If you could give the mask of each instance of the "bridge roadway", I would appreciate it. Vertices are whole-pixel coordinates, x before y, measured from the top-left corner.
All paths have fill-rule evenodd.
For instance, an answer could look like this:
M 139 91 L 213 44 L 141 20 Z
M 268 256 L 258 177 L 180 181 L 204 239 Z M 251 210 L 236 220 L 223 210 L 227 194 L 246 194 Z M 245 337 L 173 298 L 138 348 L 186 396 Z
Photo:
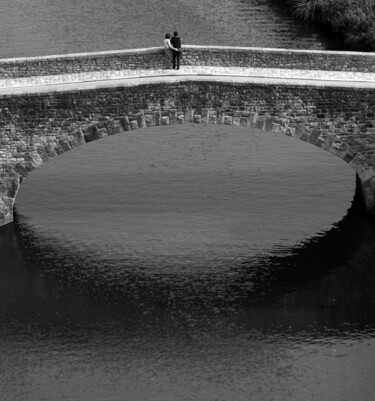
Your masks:
M 154 69 L 127 69 L 116 71 L 103 71 L 43 76 L 37 76 L 21 78 L 0 79 L 0 95 L 6 95 L 28 93 L 35 93 L 84 89 L 93 89 L 102 87 L 129 86 L 145 83 L 191 81 L 192 80 L 204 80 L 211 81 L 268 83 L 316 86 L 341 87 L 375 88 L 375 73 L 369 72 L 356 72 L 290 69 L 233 67 L 201 66 L 182 66 L 180 70 Z

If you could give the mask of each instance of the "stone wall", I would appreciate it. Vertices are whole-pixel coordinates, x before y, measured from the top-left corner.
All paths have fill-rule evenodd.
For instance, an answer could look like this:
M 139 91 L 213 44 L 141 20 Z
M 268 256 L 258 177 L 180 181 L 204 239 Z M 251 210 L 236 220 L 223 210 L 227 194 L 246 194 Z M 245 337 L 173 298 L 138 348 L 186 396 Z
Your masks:
M 0 225 L 12 221 L 12 208 L 19 184 L 28 173 L 48 159 L 85 143 L 127 130 L 158 125 L 193 123 L 238 125 L 268 130 L 298 138 L 332 152 L 352 165 L 361 180 L 368 209 L 375 212 L 375 173 L 373 167 L 375 163 L 375 97 L 370 89 L 316 87 L 242 83 L 223 83 L 206 81 L 148 84 L 101 89 L 37 94 L 28 94 L 0 97 Z
M 209 66 L 276 68 L 363 72 L 375 72 L 375 53 L 343 52 L 303 50 L 223 47 L 205 46 L 187 46 L 183 48 L 182 64 L 187 65 Z M 151 48 L 147 49 L 140 49 L 64 55 L 0 60 L 0 79 L 6 79 L 35 76 L 67 74 L 94 71 L 133 69 L 156 69 L 164 67 L 164 54 L 162 48 Z

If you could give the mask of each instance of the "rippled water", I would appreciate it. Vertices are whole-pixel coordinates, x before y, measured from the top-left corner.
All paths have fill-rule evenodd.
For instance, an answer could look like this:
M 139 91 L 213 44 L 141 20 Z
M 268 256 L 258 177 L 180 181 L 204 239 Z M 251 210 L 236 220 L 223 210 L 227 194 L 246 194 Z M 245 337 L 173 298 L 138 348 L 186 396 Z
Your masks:
M 161 46 L 166 32 L 179 31 L 185 44 L 244 46 L 318 49 L 337 48 L 341 45 L 324 32 L 297 22 L 289 16 L 284 0 L 178 0 L 174 1 L 160 0 L 155 1 L 143 0 L 134 1 L 124 0 L 65 0 L 62 4 L 61 0 L 0 0 L 0 58 L 16 57 L 131 48 L 140 48 L 152 46 Z
M 373 219 L 364 213 L 351 168 L 337 158 L 310 145 L 280 135 L 225 126 L 186 125 L 127 132 L 91 143 L 50 161 L 29 175 L 16 198 L 16 222 L 0 229 L 0 398 L 8 401 L 163 400 L 290 400 L 371 401 L 375 390 L 373 378 L 375 312 L 374 283 L 375 235 Z M 318 31 L 298 25 L 287 15 L 283 1 L 198 0 L 145 2 L 110 1 L 0 0 L 0 55 L 6 57 L 102 50 L 159 45 L 165 32 L 179 28 L 186 43 L 315 48 L 339 48 Z
M 292 138 L 238 127 L 185 125 L 176 127 L 160 127 L 124 133 L 91 143 L 52 160 L 34 171 L 23 184 L 17 198 L 17 218 L 14 224 L 1 230 L 0 330 L 1 336 L 0 386 L 7 400 L 189 400 L 327 399 L 334 400 L 371 399 L 373 388 L 372 372 L 374 341 L 374 225 L 364 213 L 359 199 L 353 199 L 355 188 L 354 172 L 344 162 L 321 150 Z

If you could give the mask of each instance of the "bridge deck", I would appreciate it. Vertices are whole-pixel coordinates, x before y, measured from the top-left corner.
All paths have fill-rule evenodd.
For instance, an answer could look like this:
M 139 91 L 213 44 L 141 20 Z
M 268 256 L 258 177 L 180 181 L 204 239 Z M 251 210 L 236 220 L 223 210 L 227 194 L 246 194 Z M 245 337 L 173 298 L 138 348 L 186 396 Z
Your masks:
M 134 85 L 142 83 L 164 82 L 168 81 L 173 82 L 184 80 L 213 80 L 217 81 L 267 83 L 318 86 L 335 86 L 375 88 L 375 73 L 313 70 L 280 69 L 270 68 L 221 67 L 213 66 L 182 66 L 180 70 L 152 69 L 88 72 L 58 75 L 38 76 L 23 78 L 0 79 L 0 96 L 21 93 L 35 93 L 51 91 L 66 91 L 80 89 L 88 89 L 121 85 Z

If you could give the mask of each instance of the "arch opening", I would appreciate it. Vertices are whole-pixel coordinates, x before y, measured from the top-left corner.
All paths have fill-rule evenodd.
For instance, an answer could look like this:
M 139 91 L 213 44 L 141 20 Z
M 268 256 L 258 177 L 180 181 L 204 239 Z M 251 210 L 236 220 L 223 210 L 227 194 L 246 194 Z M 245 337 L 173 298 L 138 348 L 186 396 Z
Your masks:
M 54 237 L 60 233 L 64 238 L 77 236 L 75 243 L 83 244 L 91 240 L 115 248 L 125 243 L 134 251 L 129 254 L 150 256 L 148 261 L 168 255 L 170 259 L 178 257 L 169 253 L 176 248 L 180 256 L 197 254 L 203 261 L 209 249 L 211 263 L 225 249 L 225 256 L 232 258 L 235 253 L 239 258 L 244 253 L 275 246 L 287 247 L 316 235 L 321 235 L 342 219 L 350 205 L 354 191 L 354 175 L 342 170 L 343 162 L 314 147 L 274 133 L 237 127 L 187 124 L 176 126 L 162 126 L 126 132 L 98 141 L 54 159 L 35 171 L 23 185 L 21 200 L 17 204 L 17 217 L 39 230 Z M 84 232 L 84 238 L 80 227 L 92 227 Z

